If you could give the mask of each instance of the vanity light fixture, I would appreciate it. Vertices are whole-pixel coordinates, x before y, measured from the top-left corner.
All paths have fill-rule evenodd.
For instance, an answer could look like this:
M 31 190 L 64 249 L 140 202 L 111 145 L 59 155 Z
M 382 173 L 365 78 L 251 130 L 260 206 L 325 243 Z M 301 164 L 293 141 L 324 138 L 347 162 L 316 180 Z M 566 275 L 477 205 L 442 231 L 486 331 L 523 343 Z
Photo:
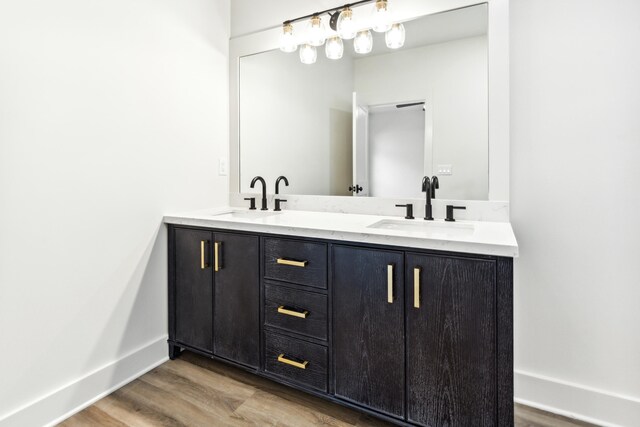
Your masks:
M 295 38 L 293 35 L 293 26 L 287 22 L 283 24 L 283 32 L 280 38 L 280 50 L 286 53 L 290 53 L 296 51 L 297 45 Z
M 325 29 L 322 23 L 321 17 L 318 15 L 314 15 L 311 19 L 309 23 L 309 28 L 307 32 L 307 43 L 312 46 L 320 46 L 324 44 L 325 40 Z
M 308 65 L 316 63 L 317 57 L 317 51 L 316 47 L 309 44 L 305 44 L 300 47 L 300 51 L 299 53 L 301 62 Z
M 385 34 L 385 41 L 388 48 L 392 49 L 396 49 L 400 48 L 404 45 L 405 39 L 405 29 L 403 23 L 394 23 L 391 27 Z
M 375 7 L 372 18 L 373 25 L 372 29 L 377 32 L 385 32 L 390 29 L 392 24 L 389 10 L 387 0 L 376 0 Z
M 354 39 L 354 51 L 359 54 L 367 54 L 372 51 L 373 43 L 371 29 L 377 32 L 386 32 L 385 39 L 386 44 L 389 48 L 396 49 L 403 46 L 405 38 L 405 30 L 402 24 L 393 22 L 389 9 L 388 0 L 363 0 L 286 21 L 283 24 L 280 40 L 280 49 L 284 52 L 294 52 L 300 43 L 300 59 L 305 64 L 314 64 L 317 59 L 317 47 L 322 46 L 326 40 L 325 53 L 328 59 L 341 59 L 344 51 L 344 40 Z M 373 15 L 368 23 L 366 19 L 360 22 L 354 18 L 354 12 L 353 7 L 369 3 L 374 3 Z M 305 31 L 295 37 L 293 23 L 308 20 Z M 328 14 L 330 18 L 328 28 L 323 24 L 322 15 Z
M 344 50 L 344 46 L 343 41 L 339 36 L 334 36 L 327 39 L 325 47 L 325 53 L 328 59 L 332 59 L 334 60 L 341 59 L 343 55 Z
M 354 40 L 354 49 L 356 53 L 361 54 L 369 54 L 372 50 L 373 44 L 373 40 L 372 35 L 370 30 L 366 29 L 358 32 Z
M 353 19 L 353 12 L 350 7 L 346 7 L 346 8 L 339 12 L 337 12 L 338 16 L 336 26 L 336 30 L 338 34 L 342 39 L 347 40 L 353 39 L 356 35 L 357 31 L 356 23 Z M 332 18 L 333 21 L 333 15 Z

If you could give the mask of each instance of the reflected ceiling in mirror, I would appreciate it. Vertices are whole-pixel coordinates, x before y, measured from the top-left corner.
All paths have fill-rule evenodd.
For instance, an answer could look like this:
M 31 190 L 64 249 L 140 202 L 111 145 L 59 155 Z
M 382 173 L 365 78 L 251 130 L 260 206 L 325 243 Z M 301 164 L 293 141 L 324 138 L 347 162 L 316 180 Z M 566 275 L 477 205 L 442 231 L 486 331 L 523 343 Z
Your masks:
M 255 175 L 263 176 L 272 186 L 278 176 L 285 174 L 291 185 L 280 190 L 288 194 L 387 197 L 422 197 L 421 184 L 423 176 L 437 176 L 440 183 L 436 198 L 482 200 L 488 199 L 488 98 L 487 7 L 482 5 L 426 16 L 405 23 L 406 42 L 400 50 L 387 49 L 383 34 L 373 33 L 373 51 L 368 55 L 355 54 L 352 40 L 344 40 L 344 56 L 338 60 L 327 59 L 321 46 L 315 64 L 308 65 L 301 63 L 298 52 L 288 53 L 274 50 L 240 58 L 240 193 L 252 193 L 249 184 Z

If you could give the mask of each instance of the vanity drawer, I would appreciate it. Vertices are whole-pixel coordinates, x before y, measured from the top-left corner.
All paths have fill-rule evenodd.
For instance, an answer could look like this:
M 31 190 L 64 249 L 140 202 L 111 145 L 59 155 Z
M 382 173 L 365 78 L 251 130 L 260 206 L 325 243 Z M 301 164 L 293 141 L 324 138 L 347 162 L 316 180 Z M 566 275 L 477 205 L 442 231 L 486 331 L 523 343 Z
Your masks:
M 273 333 L 265 332 L 265 371 L 291 381 L 305 385 L 326 393 L 328 380 L 327 372 L 328 356 L 326 347 Z
M 271 238 L 264 238 L 264 259 L 265 278 L 324 289 L 327 289 L 327 245 L 323 243 L 316 243 L 294 240 Z
M 265 302 L 264 313 L 265 325 L 280 328 L 292 332 L 323 340 L 327 340 L 327 296 L 270 284 L 265 284 Z

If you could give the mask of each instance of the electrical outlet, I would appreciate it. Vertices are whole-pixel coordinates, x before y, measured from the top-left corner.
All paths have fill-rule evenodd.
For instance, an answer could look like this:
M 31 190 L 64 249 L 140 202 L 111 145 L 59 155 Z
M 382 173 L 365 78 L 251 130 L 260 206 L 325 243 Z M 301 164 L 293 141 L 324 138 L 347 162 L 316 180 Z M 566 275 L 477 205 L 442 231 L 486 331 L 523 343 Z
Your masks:
M 447 175 L 451 175 L 453 174 L 452 169 L 452 165 L 448 164 L 444 164 L 442 165 L 437 165 L 437 175 L 441 175 L 442 176 Z
M 222 176 L 227 176 L 228 174 L 228 163 L 226 158 L 219 158 L 219 175 Z

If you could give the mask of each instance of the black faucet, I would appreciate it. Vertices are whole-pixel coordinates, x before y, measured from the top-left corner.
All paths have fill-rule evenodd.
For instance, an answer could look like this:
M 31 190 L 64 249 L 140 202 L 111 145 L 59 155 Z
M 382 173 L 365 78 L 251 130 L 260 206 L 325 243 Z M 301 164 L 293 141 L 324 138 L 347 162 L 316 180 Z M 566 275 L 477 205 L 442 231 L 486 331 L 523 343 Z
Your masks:
M 405 219 L 414 219 L 413 212 L 413 204 L 397 204 L 394 206 L 399 207 L 405 207 L 406 209 L 406 214 Z
M 432 195 L 432 185 L 430 180 L 428 176 L 425 176 L 422 181 L 422 192 L 426 192 L 426 196 L 425 213 L 424 220 L 433 220 L 431 199 Z
M 250 188 L 254 188 L 256 181 L 260 181 L 262 184 L 262 205 L 261 210 L 268 210 L 267 206 L 266 189 L 266 184 L 265 180 L 261 177 L 259 176 L 255 176 L 257 177 L 254 177 L 250 185 Z
M 275 186 L 275 193 L 276 195 L 279 194 L 279 185 L 281 180 L 284 180 L 285 185 L 288 186 L 289 186 L 289 184 L 288 179 L 284 176 L 279 176 L 276 181 Z
M 431 180 L 431 198 L 434 199 L 436 198 L 436 189 L 439 189 L 439 182 L 438 177 L 434 175 Z
M 455 222 L 456 221 L 454 217 L 454 209 L 466 210 L 466 206 L 459 206 L 447 205 L 446 208 L 446 216 L 445 221 L 451 222 Z

